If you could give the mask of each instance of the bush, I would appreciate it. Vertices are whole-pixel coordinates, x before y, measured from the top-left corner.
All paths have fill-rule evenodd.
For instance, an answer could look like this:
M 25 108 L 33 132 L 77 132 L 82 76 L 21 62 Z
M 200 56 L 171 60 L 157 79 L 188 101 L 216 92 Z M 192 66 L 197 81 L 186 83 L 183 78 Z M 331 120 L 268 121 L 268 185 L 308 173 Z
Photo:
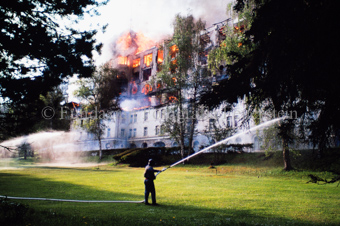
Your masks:
M 17 225 L 24 222 L 24 219 L 28 211 L 28 207 L 25 205 L 18 203 L 10 202 L 6 199 L 0 199 L 0 225 Z
M 164 165 L 168 164 L 173 163 L 174 160 L 179 160 L 180 158 L 180 152 L 178 148 L 176 147 L 169 148 L 163 147 L 149 147 L 147 148 L 141 148 L 129 149 L 125 151 L 115 155 L 113 157 L 117 162 L 122 163 L 126 163 L 133 167 L 140 167 L 145 166 L 150 158 L 154 159 L 156 163 L 156 165 Z

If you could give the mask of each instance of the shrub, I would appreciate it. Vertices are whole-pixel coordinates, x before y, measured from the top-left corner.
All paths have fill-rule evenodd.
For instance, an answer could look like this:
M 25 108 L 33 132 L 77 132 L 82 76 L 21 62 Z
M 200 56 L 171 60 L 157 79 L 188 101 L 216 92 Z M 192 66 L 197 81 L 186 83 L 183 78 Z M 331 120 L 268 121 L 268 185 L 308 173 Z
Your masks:
M 23 222 L 24 222 L 24 218 L 28 210 L 28 206 L 18 203 L 10 202 L 6 199 L 0 199 L 0 225 L 17 225 Z

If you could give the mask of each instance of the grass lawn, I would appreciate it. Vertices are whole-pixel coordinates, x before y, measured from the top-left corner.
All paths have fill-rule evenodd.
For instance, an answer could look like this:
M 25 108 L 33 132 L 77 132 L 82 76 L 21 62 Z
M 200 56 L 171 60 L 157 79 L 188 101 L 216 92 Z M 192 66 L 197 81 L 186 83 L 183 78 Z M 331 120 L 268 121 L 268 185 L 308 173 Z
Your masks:
M 75 203 L 44 201 L 16 200 L 8 201 L 29 205 L 29 210 L 26 214 L 22 225 L 340 225 L 340 188 L 335 184 L 320 185 L 308 183 L 308 172 L 282 172 L 280 168 L 231 165 L 221 165 L 216 169 L 210 169 L 206 166 L 177 166 L 160 174 L 155 182 L 159 206 L 147 206 L 143 204 L 129 203 Z M 143 200 L 144 187 L 143 182 L 143 168 L 137 168 L 104 165 L 99 167 L 75 168 L 41 167 L 31 166 L 14 170 L 0 170 L 0 195 L 14 196 L 90 200 L 132 200 L 139 201 Z M 331 177 L 330 174 L 319 175 L 325 177 Z

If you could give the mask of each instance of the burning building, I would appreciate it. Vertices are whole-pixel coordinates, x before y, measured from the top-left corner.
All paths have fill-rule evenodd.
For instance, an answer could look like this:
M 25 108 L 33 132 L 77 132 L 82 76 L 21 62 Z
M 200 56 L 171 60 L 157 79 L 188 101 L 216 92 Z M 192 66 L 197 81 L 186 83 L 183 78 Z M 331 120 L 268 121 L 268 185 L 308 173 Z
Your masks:
M 113 112 L 105 121 L 107 128 L 102 140 L 102 147 L 107 149 L 118 148 L 127 148 L 161 146 L 173 147 L 179 144 L 165 133 L 162 127 L 162 122 L 172 114 L 167 111 L 167 107 L 177 100 L 176 93 L 166 90 L 161 83 L 157 82 L 156 73 L 160 70 L 160 66 L 164 63 L 166 56 L 170 56 L 170 59 L 175 63 L 178 50 L 177 45 L 173 45 L 168 48 L 163 48 L 158 46 L 151 40 L 141 34 L 130 31 L 121 36 L 113 46 L 113 56 L 110 62 L 111 67 L 118 68 L 121 75 L 125 77 L 127 82 L 124 91 L 120 97 L 121 107 L 122 111 Z M 235 107 L 233 112 L 223 112 L 223 107 L 215 112 L 204 113 L 197 123 L 193 146 L 195 150 L 215 142 L 205 131 L 210 128 L 215 119 L 209 116 L 219 114 L 222 125 L 229 127 L 238 127 L 244 108 L 243 102 L 240 100 L 239 104 Z M 196 63 L 201 65 L 204 70 L 207 70 L 207 56 L 209 51 L 219 46 L 225 38 L 223 30 L 226 26 L 231 26 L 231 20 L 230 19 L 217 23 L 204 31 L 201 35 L 201 42 L 205 42 L 205 48 L 204 52 L 200 54 Z M 212 85 L 216 85 L 221 80 L 227 78 L 227 73 L 222 63 L 219 71 L 210 75 L 208 79 Z M 95 142 L 90 135 L 85 136 L 81 135 L 78 141 L 86 145 L 88 150 L 92 150 L 96 148 Z M 254 136 L 249 136 L 235 140 L 236 143 L 252 143 L 258 139 Z M 172 82 L 176 83 L 175 77 Z

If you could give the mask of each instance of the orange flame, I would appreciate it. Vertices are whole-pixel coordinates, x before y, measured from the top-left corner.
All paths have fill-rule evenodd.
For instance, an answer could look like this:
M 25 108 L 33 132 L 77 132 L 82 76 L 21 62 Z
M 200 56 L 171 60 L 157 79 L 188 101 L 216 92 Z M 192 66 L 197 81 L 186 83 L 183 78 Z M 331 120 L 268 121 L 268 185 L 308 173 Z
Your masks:
M 133 60 L 133 68 L 135 68 L 139 66 L 140 66 L 140 58 L 136 58 L 138 59 Z
M 118 57 L 118 64 L 123 65 L 128 65 L 128 61 L 127 57 L 119 56 Z
M 145 55 L 144 58 L 144 63 L 146 67 L 150 67 L 152 60 L 152 52 L 151 54 Z
M 169 53 L 172 59 L 175 58 L 179 50 L 177 46 L 178 45 L 172 45 L 170 48 L 170 53 Z
M 142 88 L 141 93 L 147 94 L 152 91 L 152 89 L 151 85 L 147 84 Z
M 170 102 L 172 103 L 178 100 L 175 96 L 170 96 L 169 99 Z
M 163 50 L 158 50 L 157 63 L 159 63 L 159 64 L 163 62 L 164 60 L 164 54 Z
M 171 79 L 173 80 L 173 84 L 176 85 L 177 81 L 177 78 L 173 77 Z
M 116 43 L 119 49 L 123 55 L 132 54 L 136 54 L 151 48 L 151 47 L 155 45 L 155 42 L 149 38 L 145 37 L 141 32 L 136 33 L 132 31 L 130 31 L 125 33 L 118 39 Z M 124 51 L 131 51 L 129 50 L 133 50 L 133 52 L 127 53 Z
M 130 32 L 128 32 L 124 34 L 117 40 L 117 44 L 118 44 L 120 49 L 124 51 L 124 50 L 128 50 L 132 45 L 132 38 Z
M 136 42 L 138 46 L 138 48 L 136 54 L 143 51 L 148 49 L 155 45 L 154 41 L 144 36 L 142 33 L 138 32 L 137 34 L 136 32 Z

